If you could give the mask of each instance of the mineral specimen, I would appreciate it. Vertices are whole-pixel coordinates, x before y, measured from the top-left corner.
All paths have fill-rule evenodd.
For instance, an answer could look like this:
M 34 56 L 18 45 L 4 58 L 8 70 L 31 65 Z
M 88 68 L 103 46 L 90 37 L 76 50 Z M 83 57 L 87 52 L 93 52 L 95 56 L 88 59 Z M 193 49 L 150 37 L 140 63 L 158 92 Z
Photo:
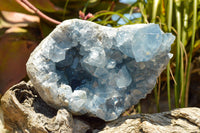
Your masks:
M 76 115 L 81 115 L 86 114 L 100 118 L 106 121 L 110 121 L 116 119 L 127 109 L 132 105 L 136 104 L 149 93 L 150 93 L 156 82 L 156 79 L 163 70 L 171 57 L 170 48 L 175 38 L 171 33 L 163 33 L 157 24 L 143 24 L 127 25 L 117 28 L 113 28 L 99 25 L 92 22 L 75 19 L 70 20 L 66 20 L 56 27 L 52 33 L 41 42 L 31 55 L 27 63 L 27 72 L 30 79 L 44 101 L 53 107 L 58 108 L 65 107 L 71 112 Z

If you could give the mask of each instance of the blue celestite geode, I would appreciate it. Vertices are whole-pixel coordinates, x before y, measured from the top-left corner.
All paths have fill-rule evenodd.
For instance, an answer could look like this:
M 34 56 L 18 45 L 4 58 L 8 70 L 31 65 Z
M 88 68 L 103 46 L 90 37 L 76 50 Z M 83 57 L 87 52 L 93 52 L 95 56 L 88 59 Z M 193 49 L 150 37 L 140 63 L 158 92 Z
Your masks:
M 163 33 L 157 24 L 144 24 L 126 25 L 119 28 L 113 28 L 99 25 L 95 23 L 87 21 L 75 19 L 67 20 L 58 25 L 49 36 L 45 38 L 33 52 L 30 57 L 27 63 L 27 72 L 31 81 L 41 97 L 51 106 L 57 108 L 65 107 L 71 112 L 76 115 L 86 114 L 100 118 L 106 121 L 110 121 L 116 119 L 127 109 L 132 105 L 136 104 L 149 93 L 150 93 L 156 82 L 157 78 L 164 69 L 172 55 L 170 53 L 170 48 L 175 38 L 171 33 Z

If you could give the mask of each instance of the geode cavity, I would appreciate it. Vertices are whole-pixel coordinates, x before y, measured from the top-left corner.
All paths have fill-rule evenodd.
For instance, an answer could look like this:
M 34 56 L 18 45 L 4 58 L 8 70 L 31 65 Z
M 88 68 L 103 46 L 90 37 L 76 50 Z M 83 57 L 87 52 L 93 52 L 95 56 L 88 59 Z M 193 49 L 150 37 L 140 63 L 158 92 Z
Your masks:
M 156 79 L 165 68 L 171 56 L 170 51 L 170 47 L 175 38 L 171 33 L 163 33 L 157 24 L 144 24 L 126 25 L 119 28 L 113 28 L 99 25 L 95 23 L 87 21 L 75 19 L 67 20 L 58 25 L 49 36 L 45 38 L 33 52 L 30 57 L 27 63 L 27 72 L 31 81 L 44 101 L 53 107 L 58 108 L 65 107 L 74 114 L 80 115 L 85 114 L 101 118 L 106 121 L 114 120 L 122 113 L 132 105 L 136 104 L 149 93 L 150 93 L 156 82 Z

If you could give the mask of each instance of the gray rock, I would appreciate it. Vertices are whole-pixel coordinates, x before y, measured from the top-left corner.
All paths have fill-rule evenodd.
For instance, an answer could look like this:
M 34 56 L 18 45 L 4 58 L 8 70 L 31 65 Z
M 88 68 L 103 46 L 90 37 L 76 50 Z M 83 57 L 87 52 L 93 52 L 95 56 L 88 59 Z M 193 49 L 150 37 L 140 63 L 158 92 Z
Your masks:
M 74 120 L 74 124 L 73 133 L 86 133 L 87 131 L 91 129 L 90 125 L 82 120 L 77 118 L 75 119 Z
M 5 93 L 1 99 L 1 107 L 3 111 L 4 120 L 5 128 L 9 130 L 10 132 L 23 133 L 47 133 L 51 132 L 56 133 L 72 133 L 73 129 L 73 119 L 71 114 L 65 109 L 61 109 L 57 110 L 49 106 L 43 101 L 35 90 L 32 85 L 22 82 L 12 87 Z
M 3 133 L 7 133 L 8 132 L 4 127 L 4 121 L 2 108 L 0 106 L 0 132 Z
M 195 107 L 192 107 L 188 108 L 183 108 L 177 109 L 167 112 L 158 113 L 154 114 L 138 114 L 129 116 L 121 117 L 113 122 L 107 123 L 106 127 L 100 131 L 98 132 L 101 133 L 140 133 L 138 132 L 145 133 L 195 133 L 193 132 L 198 133 L 200 132 L 200 109 Z
M 111 122 L 106 122 L 96 118 L 84 117 L 83 116 L 79 117 L 77 116 L 72 118 L 72 116 L 66 109 L 62 109 L 56 110 L 48 105 L 43 101 L 30 83 L 22 82 L 10 88 L 3 96 L 1 100 L 1 107 L 3 111 L 4 120 L 5 128 L 11 132 L 22 133 L 50 133 L 83 133 L 87 132 L 100 133 L 136 133 L 141 132 L 150 133 L 154 132 L 161 133 L 172 133 L 177 132 L 186 133 L 191 132 L 196 133 L 200 132 L 200 109 L 195 107 L 185 108 L 176 109 L 171 111 L 153 114 L 137 114 L 126 116 L 122 116 L 118 119 Z M 0 132 L 4 132 L 1 129 Z
M 44 39 L 31 55 L 27 63 L 27 72 L 31 81 L 44 101 L 51 106 L 55 108 L 67 108 L 72 113 L 78 115 L 86 114 L 100 118 L 106 121 L 110 121 L 116 119 L 127 109 L 132 105 L 136 104 L 149 93 L 150 93 L 156 82 L 156 79 L 165 68 L 171 56 L 170 51 L 170 47 L 175 38 L 171 33 L 164 33 L 160 30 L 159 25 L 153 24 L 146 24 L 126 25 L 119 28 L 114 28 L 102 26 L 88 21 L 74 19 L 72 20 L 67 20 L 58 25 L 50 35 Z

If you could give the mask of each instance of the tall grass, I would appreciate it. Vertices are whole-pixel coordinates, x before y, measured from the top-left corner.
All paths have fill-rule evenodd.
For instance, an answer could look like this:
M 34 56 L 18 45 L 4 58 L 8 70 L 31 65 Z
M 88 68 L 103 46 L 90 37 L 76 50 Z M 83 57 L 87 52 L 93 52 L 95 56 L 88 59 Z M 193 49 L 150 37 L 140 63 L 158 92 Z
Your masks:
M 173 4 L 173 0 L 169 0 L 167 6 L 167 12 L 168 10 L 167 17 L 167 22 L 168 32 L 171 32 L 172 20 L 172 14 Z M 170 111 L 171 109 L 171 96 L 170 81 L 170 60 L 167 66 L 167 87 L 168 101 L 168 105 Z
M 182 87 L 182 77 L 181 77 L 183 73 L 182 72 L 182 66 L 179 64 L 181 64 L 180 61 L 181 57 L 182 59 L 181 55 L 180 51 L 181 51 L 180 47 L 181 35 L 181 0 L 177 0 L 176 2 L 175 0 L 175 5 L 176 21 L 177 36 L 176 41 L 177 39 L 176 50 L 176 65 L 175 74 L 175 78 L 177 85 L 176 83 L 174 87 L 175 101 L 175 106 L 178 107 L 179 107 L 179 101 L 180 87 Z
M 195 41 L 195 33 L 199 26 L 199 24 L 197 27 L 197 15 L 198 1 L 196 0 L 184 0 L 186 1 L 177 0 L 171 1 L 173 0 L 164 1 L 166 0 L 154 0 L 152 1 L 148 1 L 147 4 L 152 4 L 153 2 L 152 9 L 152 15 L 148 18 L 152 20 L 151 21 L 151 22 L 158 23 L 161 21 L 162 24 L 167 26 L 168 31 L 171 32 L 173 28 L 174 29 L 175 29 L 176 40 L 175 45 L 172 46 L 172 49 L 176 49 L 176 51 L 172 51 L 175 57 L 175 60 L 173 60 L 168 64 L 167 69 L 167 85 L 168 101 L 169 111 L 171 108 L 171 87 L 170 80 L 171 82 L 170 73 L 171 66 L 170 63 L 176 64 L 175 65 L 175 72 L 173 73 L 175 76 L 175 82 L 173 83 L 174 87 L 174 97 L 175 105 L 174 105 L 176 108 L 181 107 L 186 107 L 188 104 L 189 82 L 190 73 L 191 65 L 192 58 Z M 193 5 L 192 8 L 194 10 L 189 10 L 189 5 Z M 159 9 L 166 12 L 157 12 Z M 192 32 L 192 37 L 187 34 L 191 32 Z M 190 51 L 186 50 L 188 46 L 189 48 L 190 46 Z M 156 98 L 154 99 L 158 99 L 159 96 L 156 94 Z M 156 18 L 157 16 L 160 20 L 158 22 Z M 158 100 L 155 104 L 159 104 Z M 175 16 L 174 18 L 172 15 L 173 13 Z M 190 22 L 189 19 L 193 19 Z M 160 4 L 161 6 L 158 5 Z M 166 5 L 164 6 L 161 5 Z M 174 4 L 174 9 L 173 7 Z M 164 30 L 164 25 L 163 28 Z M 189 58 L 188 56 L 189 53 Z
M 192 39 L 190 47 L 189 55 L 189 59 L 186 73 L 186 77 L 185 88 L 186 95 L 185 93 L 186 97 L 185 103 L 187 106 L 188 100 L 187 102 L 188 98 L 188 94 L 189 90 L 188 92 L 189 86 L 189 80 L 190 72 L 192 57 L 194 47 L 195 41 L 196 26 L 197 28 L 196 23 L 197 25 L 197 8 L 198 2 L 199 1 L 195 0 L 193 2 L 193 14 L 192 29 Z

